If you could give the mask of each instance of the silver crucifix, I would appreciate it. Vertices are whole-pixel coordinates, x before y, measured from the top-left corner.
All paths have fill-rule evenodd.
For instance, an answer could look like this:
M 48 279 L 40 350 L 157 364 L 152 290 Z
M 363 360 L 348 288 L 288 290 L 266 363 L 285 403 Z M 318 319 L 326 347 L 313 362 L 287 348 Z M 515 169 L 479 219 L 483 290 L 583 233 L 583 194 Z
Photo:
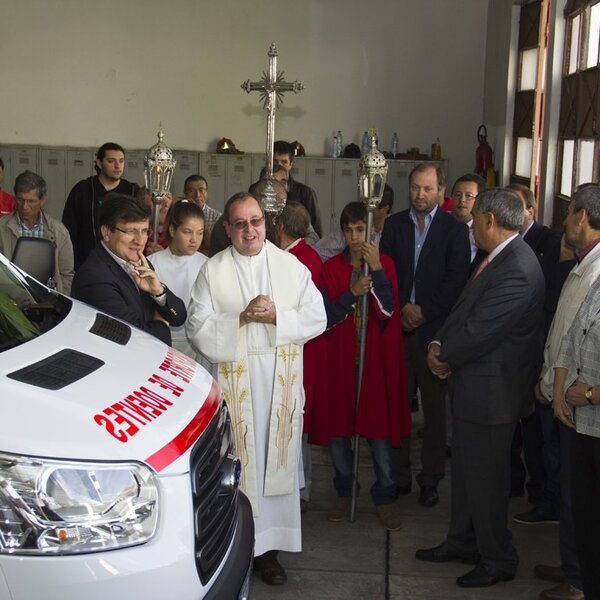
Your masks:
M 255 91 L 260 91 L 260 98 L 267 113 L 266 167 L 268 179 L 272 179 L 273 171 L 273 153 L 275 122 L 275 114 L 277 105 L 283 102 L 283 96 L 284 92 L 293 91 L 295 94 L 304 89 L 304 85 L 298 81 L 290 82 L 284 81 L 284 71 L 277 72 L 277 50 L 274 42 L 272 43 L 267 54 L 269 57 L 269 66 L 268 73 L 263 71 L 261 80 L 257 82 L 251 82 L 247 80 L 240 86 L 248 93 Z

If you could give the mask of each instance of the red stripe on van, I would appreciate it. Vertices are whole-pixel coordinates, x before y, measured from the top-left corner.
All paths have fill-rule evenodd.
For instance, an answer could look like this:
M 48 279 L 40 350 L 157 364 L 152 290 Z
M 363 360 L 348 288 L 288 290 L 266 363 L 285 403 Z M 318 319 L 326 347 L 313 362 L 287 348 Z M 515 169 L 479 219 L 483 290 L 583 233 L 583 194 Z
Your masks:
M 205 401 L 200 409 L 188 424 L 175 438 L 149 457 L 145 461 L 158 472 L 163 470 L 187 451 L 196 441 L 213 417 L 219 405 L 220 393 L 220 389 L 217 383 L 213 380 L 211 389 Z

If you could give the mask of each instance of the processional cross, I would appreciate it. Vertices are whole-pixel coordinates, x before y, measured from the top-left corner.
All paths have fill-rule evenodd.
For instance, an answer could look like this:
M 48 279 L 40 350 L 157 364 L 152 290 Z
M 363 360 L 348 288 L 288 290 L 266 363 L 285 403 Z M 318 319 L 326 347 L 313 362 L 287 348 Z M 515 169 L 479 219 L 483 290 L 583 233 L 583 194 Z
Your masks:
M 261 80 L 257 82 L 246 81 L 240 86 L 248 93 L 255 91 L 260 92 L 260 98 L 263 103 L 263 107 L 267 110 L 266 166 L 268 180 L 271 181 L 273 177 L 273 153 L 276 109 L 278 104 L 283 102 L 283 93 L 292 91 L 296 93 L 304 89 L 304 85 L 298 81 L 290 82 L 284 81 L 284 71 L 277 72 L 277 50 L 274 42 L 272 43 L 267 54 L 269 58 L 269 66 L 268 71 L 263 71 Z M 273 201 L 275 193 L 270 183 L 265 191 L 271 190 Z

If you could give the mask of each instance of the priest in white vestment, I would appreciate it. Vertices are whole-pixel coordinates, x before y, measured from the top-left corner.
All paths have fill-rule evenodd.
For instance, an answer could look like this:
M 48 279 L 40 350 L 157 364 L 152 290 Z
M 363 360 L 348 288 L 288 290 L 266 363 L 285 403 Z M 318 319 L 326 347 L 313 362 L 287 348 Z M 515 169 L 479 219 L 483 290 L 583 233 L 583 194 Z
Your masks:
M 242 463 L 241 486 L 252 504 L 255 522 L 255 567 L 266 583 L 281 585 L 287 580 L 285 572 L 277 560 L 277 551 L 301 551 L 301 528 L 298 471 L 304 397 L 302 382 L 302 345 L 323 332 L 326 325 L 326 315 L 321 295 L 312 282 L 310 272 L 294 256 L 282 251 L 266 240 L 265 218 L 261 206 L 253 196 L 241 192 L 230 199 L 225 208 L 225 228 L 232 245 L 209 260 L 202 268 L 193 288 L 186 327 L 188 338 L 201 354 L 217 365 L 218 380 L 230 410 L 237 451 Z

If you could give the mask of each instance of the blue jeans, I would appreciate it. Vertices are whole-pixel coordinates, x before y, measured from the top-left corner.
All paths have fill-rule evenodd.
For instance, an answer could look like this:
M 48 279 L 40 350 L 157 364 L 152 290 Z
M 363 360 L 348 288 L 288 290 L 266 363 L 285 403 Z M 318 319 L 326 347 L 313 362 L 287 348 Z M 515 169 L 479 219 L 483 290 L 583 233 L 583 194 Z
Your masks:
M 397 485 L 392 476 L 392 448 L 389 440 L 367 439 L 371 449 L 376 480 L 370 490 L 371 496 L 375 505 L 389 504 L 395 501 L 398 495 Z M 330 438 L 329 448 L 335 473 L 334 486 L 339 496 L 350 496 L 352 488 L 353 454 L 351 438 Z

